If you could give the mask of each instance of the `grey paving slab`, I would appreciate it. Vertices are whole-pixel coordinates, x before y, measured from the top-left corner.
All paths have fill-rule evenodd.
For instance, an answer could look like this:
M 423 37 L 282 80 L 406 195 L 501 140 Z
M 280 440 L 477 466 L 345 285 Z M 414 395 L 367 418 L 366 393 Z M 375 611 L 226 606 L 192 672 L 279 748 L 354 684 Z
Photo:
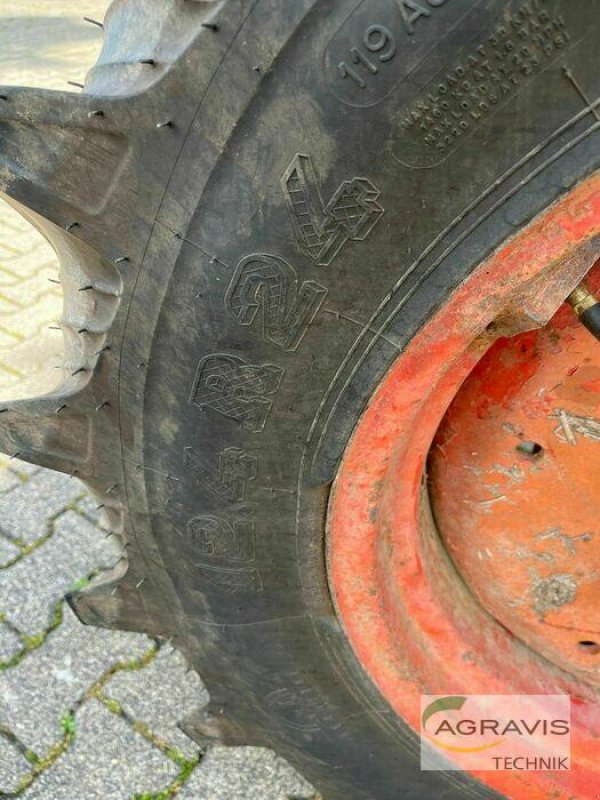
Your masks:
M 255 748 L 228 748 L 216 747 L 209 750 L 187 784 L 177 796 L 178 800 L 285 800 L 289 797 L 300 800 L 308 800 L 315 797 L 313 789 L 284 760 L 267 750 Z
M 123 720 L 110 712 L 96 700 L 92 700 L 77 713 L 75 737 L 67 752 L 46 772 L 37 779 L 22 795 L 23 800 L 128 800 L 137 795 L 152 791 L 156 792 L 169 785 L 179 773 L 178 766 L 140 736 Z
M 102 512 L 98 507 L 99 503 L 96 499 L 88 495 L 77 501 L 76 506 L 77 510 L 88 518 L 90 521 L 99 526 L 104 527 Z
M 26 479 L 42 471 L 39 466 L 18 459 L 13 459 L 3 456 L 3 462 L 12 473 L 18 476 L 22 479 Z
M 146 724 L 152 731 L 166 740 L 188 758 L 194 757 L 198 752 L 198 747 L 177 727 L 177 723 L 195 707 L 203 704 L 208 701 L 208 695 L 196 673 L 192 671 L 187 672 L 187 665 L 183 657 L 169 646 L 164 646 L 153 662 L 140 673 L 121 673 L 112 678 L 105 691 L 107 696 L 118 701 L 129 715 Z
M 21 484 L 21 481 L 16 473 L 6 467 L 0 466 L 0 493 L 5 493 Z
M 8 571 L 0 572 L 0 613 L 5 613 L 19 629 L 33 635 L 46 627 L 50 618 L 53 606 L 59 601 L 76 581 L 89 575 L 94 569 L 112 566 L 120 556 L 115 537 L 105 538 L 101 532 L 81 516 L 72 511 L 68 511 L 56 519 L 54 534 L 42 545 Z
M 49 520 L 64 509 L 66 505 L 82 496 L 85 490 L 80 481 L 60 473 L 52 472 L 37 472 L 26 482 L 0 497 L 0 528 L 6 536 L 17 539 L 29 544 L 47 533 Z
M 19 548 L 12 541 L 5 537 L 0 532 L 0 568 L 1 568 L 13 561 L 20 553 Z
M 42 755 L 62 738 L 61 719 L 95 681 L 114 663 L 139 658 L 146 652 L 150 643 L 146 636 L 88 628 L 81 625 L 69 609 L 65 607 L 63 624 L 49 636 L 44 646 L 32 652 L 17 666 L 3 673 L 0 680 L 0 725 L 7 725 L 24 744 Z M 102 751 L 98 750 L 98 757 L 102 761 Z
M 20 636 L 5 622 L 0 621 L 0 662 L 6 662 L 23 649 L 23 643 Z M 1 746 L 1 738 L 0 740 L 0 748 Z
M 18 789 L 22 779 L 31 771 L 31 765 L 24 757 L 19 749 L 11 742 L 3 736 L 0 731 L 0 796 L 4 793 L 14 792 Z

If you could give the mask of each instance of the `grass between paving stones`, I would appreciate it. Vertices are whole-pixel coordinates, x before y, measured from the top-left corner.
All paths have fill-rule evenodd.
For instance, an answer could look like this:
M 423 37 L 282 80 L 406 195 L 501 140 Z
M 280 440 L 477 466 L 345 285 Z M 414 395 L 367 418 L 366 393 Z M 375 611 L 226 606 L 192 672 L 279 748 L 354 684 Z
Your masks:
M 21 483 L 26 483 L 31 477 L 25 473 L 19 471 L 19 470 L 9 466 L 11 460 L 10 457 L 4 454 L 0 454 L 0 468 L 9 472 L 19 479 Z M 0 325 L 0 330 L 4 330 L 3 329 Z
M 202 759 L 202 752 L 191 759 L 186 758 L 179 750 L 154 733 L 147 725 L 132 718 L 117 701 L 104 695 L 103 689 L 114 675 L 123 671 L 139 671 L 148 666 L 155 658 L 162 644 L 155 640 L 142 657 L 126 662 L 118 662 L 107 669 L 102 675 L 60 719 L 63 738 L 42 757 L 24 745 L 11 730 L 0 725 L 0 737 L 10 742 L 32 766 L 32 770 L 22 778 L 16 789 L 10 792 L 0 791 L 0 798 L 17 798 L 45 772 L 50 769 L 71 746 L 77 735 L 77 711 L 88 701 L 93 698 L 101 702 L 111 712 L 119 716 L 139 734 L 179 767 L 179 773 L 169 785 L 160 791 L 137 794 L 131 800 L 170 800 L 183 788 Z M 0 621 L 8 625 L 21 639 L 23 647 L 7 660 L 0 660 L 0 673 L 16 667 L 32 652 L 42 646 L 48 638 L 63 622 L 64 599 L 53 607 L 48 625 L 43 631 L 32 636 L 24 633 L 11 623 L 5 614 L 0 613 Z M 0 571 L 7 570 L 41 546 L 54 535 L 58 518 L 67 511 L 72 511 L 89 520 L 88 515 L 77 505 L 87 494 L 82 493 L 49 519 L 46 533 L 30 544 L 16 539 L 9 540 L 21 550 L 16 557 L 0 567 Z M 91 575 L 74 583 L 69 592 L 82 590 L 98 572 L 94 571 Z M 30 479 L 29 475 L 14 471 L 24 484 Z M 322 800 L 321 795 L 316 795 L 312 800 Z
M 52 610 L 48 626 L 41 632 L 32 636 L 20 631 L 9 619 L 6 614 L 0 611 L 0 621 L 8 626 L 21 640 L 23 647 L 16 654 L 5 660 L 0 659 L 0 672 L 15 667 L 31 652 L 42 646 L 48 637 L 63 622 L 63 600 L 55 604 Z M 6 571 L 47 542 L 54 535 L 58 518 L 67 512 L 72 511 L 85 518 L 89 519 L 77 504 L 88 495 L 84 492 L 67 504 L 58 512 L 48 519 L 46 533 L 29 544 L 17 538 L 8 540 L 19 548 L 20 553 L 8 562 L 0 566 L 0 572 Z M 78 581 L 71 587 L 70 592 L 82 590 L 97 573 L 95 570 L 91 575 Z M 29 480 L 30 476 L 15 471 L 14 473 L 24 483 Z
M 26 760 L 33 764 L 37 764 L 40 760 L 38 755 L 32 750 L 26 747 L 10 729 L 3 725 L 0 725 L 0 737 L 4 738 L 16 748 Z
M 45 629 L 34 635 L 30 635 L 23 632 L 8 619 L 6 615 L 0 612 L 0 621 L 7 625 L 21 640 L 23 647 L 16 653 L 8 659 L 4 660 L 0 659 L 0 673 L 15 667 L 30 653 L 43 645 L 51 633 L 61 625 L 63 621 L 64 600 L 60 600 L 53 607 L 48 625 Z M 75 582 L 69 590 L 69 593 L 82 590 L 99 571 L 93 571 L 90 575 Z
M 62 740 L 55 745 L 50 750 L 45 756 L 41 758 L 30 750 L 31 756 L 28 760 L 33 764 L 33 768 L 30 773 L 24 776 L 15 790 L 10 792 L 4 792 L 0 791 L 0 798 L 17 798 L 43 773 L 53 765 L 58 759 L 68 748 L 75 736 L 75 730 L 66 730 L 63 723 L 64 736 Z M 23 748 L 22 744 L 19 749 Z
M 145 723 L 133 719 L 123 708 L 119 702 L 106 696 L 99 690 L 94 693 L 95 697 L 103 703 L 108 710 L 124 719 L 133 729 L 166 756 L 180 767 L 180 772 L 174 781 L 167 787 L 159 792 L 151 792 L 135 795 L 135 800 L 168 800 L 176 795 L 189 778 L 201 759 L 200 753 L 192 759 L 188 759 L 163 739 L 155 734 Z
M 143 656 L 128 662 L 119 662 L 109 667 L 95 683 L 85 692 L 72 709 L 66 710 L 60 721 L 64 737 L 42 757 L 24 745 L 10 729 L 0 726 L 0 737 L 10 742 L 32 766 L 31 772 L 24 776 L 15 790 L 10 792 L 0 791 L 0 798 L 17 798 L 41 775 L 54 765 L 73 743 L 77 733 L 77 712 L 91 697 L 100 700 L 108 710 L 124 719 L 134 730 L 179 767 L 179 773 L 172 783 L 161 791 L 137 795 L 135 800 L 168 800 L 176 795 L 185 784 L 200 760 L 201 754 L 189 760 L 179 751 L 153 732 L 148 726 L 130 717 L 118 702 L 107 697 L 102 690 L 117 672 L 142 670 L 153 661 L 161 646 L 158 641 L 154 641 Z M 0 621 L 7 625 L 21 640 L 23 647 L 8 659 L 0 660 L 0 673 L 15 668 L 32 652 L 40 648 L 63 621 L 64 600 L 60 600 L 53 606 L 47 627 L 33 636 L 21 631 L 8 619 L 7 615 L 0 612 Z M 54 535 L 58 518 L 67 512 L 72 511 L 85 518 L 90 519 L 77 504 L 88 495 L 83 493 L 67 504 L 58 512 L 48 519 L 46 532 L 30 544 L 16 538 L 9 541 L 20 549 L 18 555 L 0 567 L 0 571 L 6 571 L 47 542 Z M 96 570 L 89 576 L 78 581 L 70 588 L 69 592 L 80 591 L 97 574 Z M 11 469 L 23 484 L 30 479 L 29 475 Z
M 45 642 L 50 634 L 59 627 L 63 620 L 63 601 L 59 601 L 53 608 L 48 626 L 41 632 L 32 636 L 22 632 L 18 628 L 8 621 L 5 614 L 0 613 L 0 621 L 9 624 L 10 629 L 18 635 L 22 643 L 23 647 L 8 659 L 4 660 L 0 659 L 0 673 L 17 666 L 28 654 L 42 646 Z
M 11 538 L 5 537 L 8 541 L 19 549 L 19 553 L 12 559 L 1 566 L 0 571 L 9 569 L 19 563 L 22 559 L 36 550 L 48 541 L 55 533 L 57 519 L 68 511 L 72 511 L 85 518 L 90 519 L 82 511 L 77 504 L 88 495 L 84 492 L 63 507 L 60 511 L 53 515 L 48 519 L 46 532 L 32 542 L 28 543 L 18 538 Z M 16 473 L 23 481 L 23 476 Z
M 0 727 L 0 735 L 13 743 L 33 766 L 31 772 L 24 776 L 15 790 L 11 792 L 0 792 L 0 798 L 18 798 L 42 774 L 55 764 L 68 749 L 76 738 L 77 732 L 77 713 L 90 699 L 97 699 L 111 712 L 121 717 L 140 735 L 180 767 L 179 773 L 169 785 L 160 791 L 135 795 L 134 800 L 168 800 L 176 795 L 189 779 L 202 757 L 201 752 L 194 759 L 188 759 L 178 750 L 152 731 L 148 726 L 130 717 L 118 702 L 106 696 L 103 690 L 113 676 L 120 672 L 127 671 L 131 672 L 142 670 L 154 660 L 161 647 L 161 643 L 155 640 L 141 657 L 125 662 L 118 662 L 110 666 L 83 694 L 73 706 L 65 712 L 61 718 L 62 738 L 43 758 L 26 748 L 10 730 Z M 61 618 L 64 601 L 60 601 Z M 46 637 L 51 632 L 47 630 Z

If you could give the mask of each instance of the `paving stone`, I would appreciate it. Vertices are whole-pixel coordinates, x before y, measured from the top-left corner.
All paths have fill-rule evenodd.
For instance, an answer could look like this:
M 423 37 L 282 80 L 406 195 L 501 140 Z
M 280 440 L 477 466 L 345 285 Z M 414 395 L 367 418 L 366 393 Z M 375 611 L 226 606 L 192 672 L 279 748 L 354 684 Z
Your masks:
M 60 316 L 61 303 L 59 298 L 51 294 L 40 296 L 28 315 L 22 309 L 12 303 L 5 302 L 0 304 L 0 311 L 2 311 L 2 326 L 9 333 L 13 332 L 25 337 L 31 338 L 39 333 L 57 319 L 57 308 Z M 7 353 L 3 353 L 3 360 L 10 363 Z
M 34 635 L 47 627 L 54 605 L 63 598 L 66 593 L 76 581 L 91 574 L 95 568 L 109 568 L 119 559 L 120 552 L 114 536 L 106 539 L 98 529 L 74 511 L 68 511 L 56 520 L 54 533 L 45 543 L 7 571 L 0 573 L 0 609 L 21 631 Z
M 24 757 L 18 748 L 11 742 L 0 734 L 0 796 L 4 796 L 6 793 L 15 792 L 18 788 L 21 781 L 31 770 L 32 766 Z
M 4 390 L 4 379 L 0 371 L 0 394 L 3 398 L 12 400 L 34 396 L 50 392 L 56 389 L 65 376 L 57 367 L 64 364 L 64 343 L 61 335 L 55 331 L 48 330 L 45 322 L 41 332 L 12 347 L 9 355 L 1 354 L 5 370 L 20 370 L 18 382 Z M 49 323 L 54 324 L 54 319 L 49 319 Z
M 17 474 L 5 467 L 0 465 L 0 495 L 3 495 L 20 484 L 21 482 Z M 0 497 L 0 503 L 4 504 L 4 498 Z
M 17 557 L 20 553 L 19 549 L 12 541 L 5 537 L 0 532 L 0 570 L 7 565 Z M 0 585 L 3 578 L 0 575 Z
M 5 662 L 22 650 L 23 646 L 23 643 L 19 635 L 8 625 L 4 622 L 0 621 L 0 662 Z M 0 738 L 0 748 L 2 743 Z
M 35 275 L 27 277 L 20 281 L 16 285 L 0 287 L 0 298 L 14 303 L 18 306 L 22 308 L 26 306 L 30 308 L 35 305 L 39 297 L 46 295 L 51 295 L 60 299 L 61 297 L 61 292 L 59 287 L 49 281 L 49 279 L 57 280 L 57 271 L 56 266 L 51 263 L 45 263 L 38 271 Z
M 311 799 L 315 797 L 314 789 L 303 779 L 283 760 L 270 751 L 256 748 L 230 748 L 214 747 L 207 752 L 187 783 L 177 796 L 178 800 L 285 800 L 289 797 Z
M 18 213 L 0 203 L 0 291 L 18 286 L 23 281 L 35 276 L 42 271 L 50 269 L 56 270 L 58 266 L 56 257 L 51 250 L 47 251 L 47 245 L 42 238 L 33 241 L 32 236 L 36 234 L 31 228 L 27 228 L 20 236 L 21 242 L 13 233 L 9 231 L 10 243 L 1 241 L 8 224 L 8 216 L 12 214 L 18 219 Z M 50 252 L 50 260 L 46 256 Z
M 13 314 L 22 310 L 21 306 L 10 299 L 0 294 L 0 314 L 5 318 Z
M 81 499 L 77 501 L 76 505 L 78 510 L 97 526 L 103 527 L 103 521 L 101 509 L 98 509 L 99 501 L 88 494 Z
M 3 361 L 1 357 L 4 351 L 0 351 L 0 374 L 2 378 L 0 389 L 3 401 L 15 399 L 15 395 L 19 395 L 19 386 L 23 380 L 23 376 L 21 372 L 16 371 L 8 364 Z
M 11 459 L 10 456 L 0 455 L 0 463 L 8 468 L 8 470 L 22 479 L 22 481 L 27 480 L 28 478 L 41 471 L 41 468 L 37 465 L 18 459 Z
M 22 339 L 16 334 L 5 331 L 0 327 L 0 353 L 3 348 L 11 348 L 18 344 Z
M 29 543 L 33 542 L 47 533 L 49 519 L 64 510 L 69 503 L 74 501 L 84 493 L 85 489 L 79 480 L 60 473 L 46 471 L 34 473 L 28 482 L 16 488 L 0 500 L 2 512 L 0 518 L 0 528 L 7 536 Z
M 127 713 L 136 719 L 144 723 L 155 733 L 163 738 L 190 759 L 199 752 L 197 745 L 180 731 L 176 724 L 194 708 L 208 702 L 208 695 L 196 673 L 191 671 L 186 674 L 187 666 L 184 658 L 169 646 L 164 646 L 151 664 L 139 673 L 121 673 L 112 678 L 105 691 L 107 696 L 118 701 Z M 167 674 L 169 681 L 164 681 Z
M 18 666 L 3 673 L 0 679 L 0 723 L 9 726 L 22 741 L 40 755 L 44 755 L 51 747 L 62 739 L 61 719 L 83 694 L 109 667 L 118 662 L 128 663 L 141 657 L 148 649 L 151 643 L 147 636 L 89 628 L 80 623 L 65 605 L 63 624 L 49 636 L 44 646 L 29 653 Z M 99 748 L 97 760 L 102 761 L 104 756 Z
M 92 700 L 77 712 L 75 738 L 67 751 L 50 770 L 40 776 L 20 797 L 26 800 L 127 800 L 146 792 L 157 792 L 166 787 L 177 777 L 179 767 L 139 735 L 121 718 L 111 713 L 98 701 Z

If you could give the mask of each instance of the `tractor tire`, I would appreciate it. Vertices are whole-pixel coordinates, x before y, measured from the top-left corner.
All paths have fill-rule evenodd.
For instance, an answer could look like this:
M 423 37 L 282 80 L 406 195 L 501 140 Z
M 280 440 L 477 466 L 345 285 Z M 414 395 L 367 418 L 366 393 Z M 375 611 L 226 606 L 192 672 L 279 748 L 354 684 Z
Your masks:
M 344 450 L 374 391 L 397 358 L 456 288 L 494 251 L 600 167 L 600 77 L 594 52 L 600 45 L 600 0 L 204 0 L 114 0 L 104 23 L 105 47 L 81 94 L 6 87 L 0 99 L 0 183 L 3 195 L 53 243 L 61 262 L 66 352 L 63 384 L 49 395 L 5 404 L 0 415 L 0 448 L 23 459 L 80 477 L 95 494 L 124 550 L 120 563 L 68 599 L 83 622 L 171 639 L 205 681 L 211 700 L 181 724 L 198 742 L 271 747 L 287 759 L 329 800 L 367 800 L 489 798 L 501 796 L 465 772 L 420 771 L 418 736 L 383 698 L 352 649 L 329 590 L 326 546 L 328 502 Z

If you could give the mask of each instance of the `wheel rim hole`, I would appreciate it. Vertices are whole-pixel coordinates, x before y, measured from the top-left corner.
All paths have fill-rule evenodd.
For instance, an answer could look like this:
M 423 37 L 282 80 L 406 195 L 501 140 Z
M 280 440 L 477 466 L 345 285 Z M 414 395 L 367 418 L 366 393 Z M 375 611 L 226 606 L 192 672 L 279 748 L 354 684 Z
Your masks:
M 518 453 L 524 456 L 532 459 L 536 459 L 542 456 L 544 450 L 543 446 L 536 442 L 532 441 L 522 441 L 515 448 Z
M 594 641 L 588 640 L 582 640 L 578 642 L 578 648 L 580 651 L 589 655 L 597 655 L 600 651 L 600 644 Z

